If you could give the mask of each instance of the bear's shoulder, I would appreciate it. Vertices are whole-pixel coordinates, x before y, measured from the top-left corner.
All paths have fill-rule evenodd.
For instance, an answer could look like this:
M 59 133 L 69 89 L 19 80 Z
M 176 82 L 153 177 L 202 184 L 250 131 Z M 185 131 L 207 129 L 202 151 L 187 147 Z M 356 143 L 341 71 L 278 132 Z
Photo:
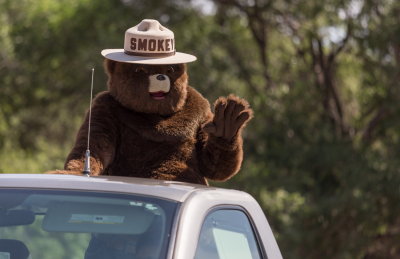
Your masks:
M 93 100 L 93 105 L 101 105 L 105 104 L 110 105 L 114 105 L 118 103 L 112 96 L 109 91 L 105 91 L 98 93 L 94 99 Z
M 187 103 L 185 106 L 185 109 L 193 110 L 197 110 L 189 113 L 192 114 L 194 113 L 197 114 L 203 119 L 203 117 L 207 117 L 210 111 L 210 104 L 208 100 L 200 93 L 192 87 L 188 86 L 188 90 Z
M 93 98 L 92 110 L 95 112 L 114 113 L 113 111 L 116 111 L 124 107 L 113 97 L 109 91 L 104 91 L 99 93 L 98 93 L 94 99 Z

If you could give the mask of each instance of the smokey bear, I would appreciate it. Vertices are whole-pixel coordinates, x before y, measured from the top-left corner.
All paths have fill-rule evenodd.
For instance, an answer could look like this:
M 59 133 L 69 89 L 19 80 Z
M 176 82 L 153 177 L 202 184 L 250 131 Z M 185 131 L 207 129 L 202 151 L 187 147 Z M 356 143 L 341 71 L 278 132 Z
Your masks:
M 241 132 L 252 116 L 252 111 L 247 101 L 233 95 L 218 98 L 214 105 L 214 113 L 212 113 L 209 102 L 198 92 L 188 84 L 187 63 L 195 61 L 197 57 L 175 51 L 175 41 L 173 33 L 155 20 L 146 19 L 136 26 L 126 30 L 124 49 L 103 49 L 102 54 L 105 58 L 104 67 L 108 77 L 108 91 L 101 92 L 93 100 L 90 129 L 91 175 L 109 175 L 139 177 L 203 184 L 208 184 L 207 179 L 220 181 L 224 181 L 235 175 L 241 167 L 243 153 Z M 58 173 L 82 174 L 87 143 L 89 124 L 89 112 L 78 132 L 75 144 L 66 160 L 65 170 Z

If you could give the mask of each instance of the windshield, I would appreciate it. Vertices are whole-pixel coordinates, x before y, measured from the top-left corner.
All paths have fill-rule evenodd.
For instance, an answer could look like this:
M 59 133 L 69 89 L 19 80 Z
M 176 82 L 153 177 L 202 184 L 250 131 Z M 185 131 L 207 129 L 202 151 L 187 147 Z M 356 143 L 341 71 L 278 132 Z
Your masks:
M 169 241 L 174 216 L 178 203 L 167 200 L 136 195 L 128 195 L 104 193 L 69 191 L 57 191 L 2 189 L 0 193 L 0 259 L 16 258 L 21 259 L 29 258 L 34 259 L 69 259 L 73 258 L 82 259 L 123 259 L 127 258 L 144 259 L 154 259 L 165 258 Z

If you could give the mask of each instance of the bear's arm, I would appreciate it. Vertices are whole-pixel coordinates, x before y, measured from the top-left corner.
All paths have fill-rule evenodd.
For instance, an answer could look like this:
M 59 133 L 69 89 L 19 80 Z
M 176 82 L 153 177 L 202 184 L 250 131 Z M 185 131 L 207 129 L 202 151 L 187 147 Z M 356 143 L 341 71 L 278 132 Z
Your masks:
M 214 104 L 215 113 L 207 112 L 206 121 L 202 126 L 198 134 L 198 149 L 200 169 L 204 177 L 214 180 L 224 181 L 230 178 L 238 172 L 241 166 L 243 158 L 243 142 L 241 133 L 246 124 L 253 117 L 253 112 L 246 100 L 230 94 L 227 98 L 223 97 L 218 98 Z
M 118 133 L 116 120 L 112 113 L 113 101 L 112 97 L 104 93 L 103 93 L 96 97 L 92 109 L 90 131 L 91 175 L 98 175 L 103 173 L 103 172 L 114 159 L 115 150 Z M 77 134 L 75 145 L 67 157 L 64 168 L 70 171 L 83 171 L 84 167 L 85 152 L 87 147 L 89 113 L 87 113 L 84 123 L 81 126 Z
M 205 132 L 204 130 L 200 129 L 197 135 L 197 146 L 196 146 L 198 157 L 199 169 L 203 176 L 211 180 L 219 181 L 223 181 L 227 180 L 236 174 L 240 169 L 242 163 L 243 157 L 242 141 L 241 132 L 239 132 L 234 138 L 229 141 L 223 138 Z

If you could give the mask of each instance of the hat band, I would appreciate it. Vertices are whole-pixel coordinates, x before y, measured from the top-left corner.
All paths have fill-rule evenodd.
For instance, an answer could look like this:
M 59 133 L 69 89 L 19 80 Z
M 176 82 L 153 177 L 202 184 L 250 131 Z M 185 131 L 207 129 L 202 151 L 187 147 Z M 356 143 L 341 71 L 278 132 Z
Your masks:
M 135 56 L 153 57 L 163 57 L 174 56 L 176 52 L 176 51 L 171 52 L 167 53 L 158 53 L 140 52 L 135 52 L 124 50 L 124 53 L 128 55 Z

